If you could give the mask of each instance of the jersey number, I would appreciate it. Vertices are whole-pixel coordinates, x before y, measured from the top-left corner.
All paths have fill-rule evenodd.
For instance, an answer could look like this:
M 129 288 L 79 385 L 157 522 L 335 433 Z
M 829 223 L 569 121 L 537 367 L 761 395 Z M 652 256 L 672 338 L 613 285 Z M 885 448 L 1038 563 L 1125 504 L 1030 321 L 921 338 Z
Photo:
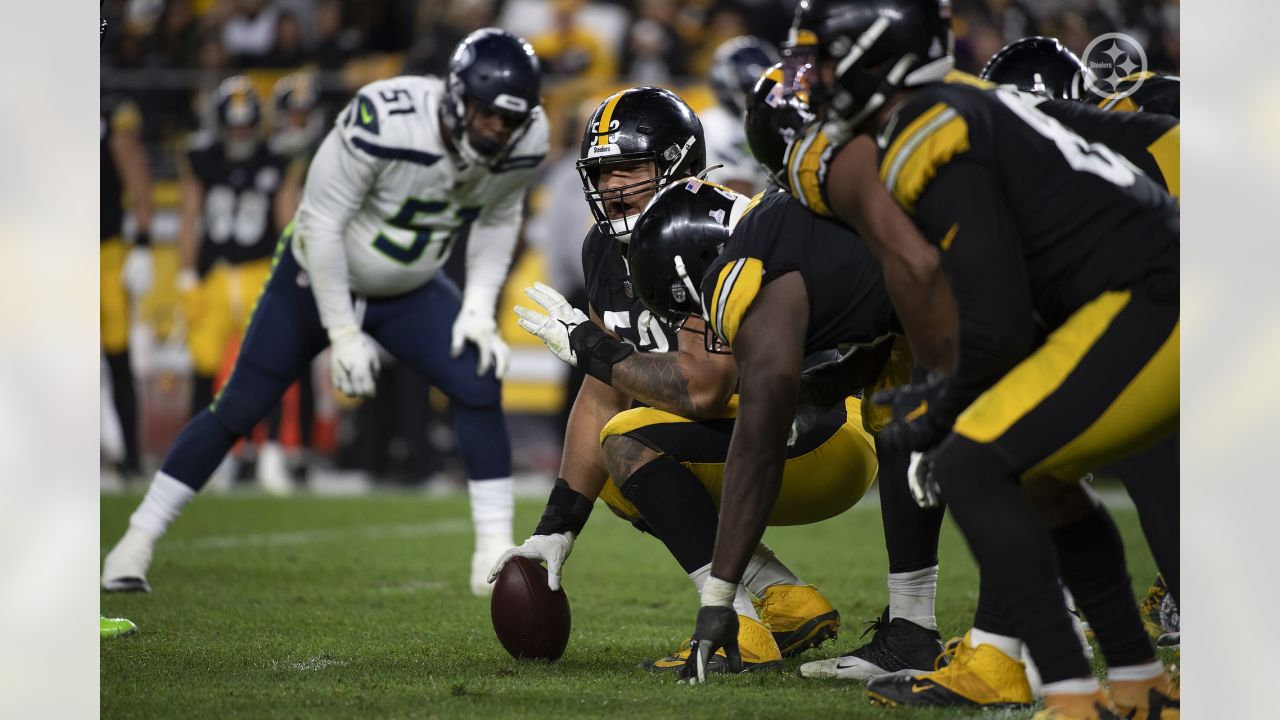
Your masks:
M 234 238 L 237 243 L 243 246 L 252 246 L 262 238 L 267 229 L 270 209 L 270 198 L 265 194 L 255 190 L 245 190 L 237 194 L 232 188 L 224 185 L 215 185 L 206 194 L 205 221 L 208 237 L 214 242 L 222 244 Z
M 408 198 L 397 213 L 388 223 L 394 227 L 413 232 L 413 241 L 407 246 L 398 244 L 382 233 L 378 233 L 373 242 L 374 249 L 403 264 L 410 264 L 422 256 L 432 239 L 434 229 L 431 224 L 439 224 L 439 216 L 451 208 L 448 201 L 424 201 L 414 198 Z M 454 241 L 479 215 L 481 207 L 461 207 L 454 212 L 460 224 L 456 229 L 443 235 L 438 248 L 434 252 L 435 258 L 439 261 L 446 257 Z
M 1089 143 L 1077 134 L 1069 130 L 1054 119 L 1025 103 L 1016 93 L 1000 89 L 995 92 L 1006 106 L 1040 134 L 1055 143 L 1070 166 L 1075 170 L 1091 173 L 1122 187 L 1132 186 L 1136 180 L 1135 169 L 1106 146 L 1098 143 Z

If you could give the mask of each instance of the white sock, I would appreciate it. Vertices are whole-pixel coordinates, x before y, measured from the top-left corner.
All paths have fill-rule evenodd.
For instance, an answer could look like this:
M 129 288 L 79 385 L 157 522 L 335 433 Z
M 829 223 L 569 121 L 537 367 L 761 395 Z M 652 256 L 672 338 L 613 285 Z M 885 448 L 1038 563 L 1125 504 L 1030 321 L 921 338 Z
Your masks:
M 762 542 L 758 545 L 749 562 L 744 572 L 743 583 L 750 592 L 759 597 L 763 597 L 766 589 L 775 585 L 804 585 L 805 583 L 777 558 L 773 550 Z
M 1114 681 L 1141 681 L 1155 678 L 1164 672 L 1163 664 L 1158 659 L 1150 663 L 1112 668 L 1108 671 L 1109 680 Z
M 1045 695 L 1058 694 L 1088 695 L 1099 691 L 1100 687 L 1096 678 L 1091 676 L 1082 678 L 1076 678 L 1044 684 L 1043 689 Z
M 889 606 L 889 615 L 891 620 L 899 617 L 931 630 L 936 630 L 935 603 L 937 588 L 938 565 L 911 572 L 888 574 Z
M 1012 659 L 1016 660 L 1020 658 L 1023 644 L 1019 638 L 1001 635 L 973 628 L 970 632 L 970 645 L 975 648 L 983 644 L 987 644 L 996 648 Z
M 162 472 L 157 472 L 142 502 L 130 518 L 130 526 L 157 538 L 163 536 L 169 526 L 178 516 L 187 503 L 195 496 L 196 491 L 184 483 Z
M 733 603 L 734 608 L 737 613 L 759 621 L 759 618 L 751 601 L 750 596 L 743 584 L 738 584 Z M 700 597 L 707 581 L 711 576 L 711 564 L 709 563 L 688 574 Z
M 478 544 L 504 544 L 508 547 L 512 545 L 512 529 L 514 512 L 513 481 L 510 477 L 504 478 L 480 480 L 469 480 L 468 486 L 473 524 Z

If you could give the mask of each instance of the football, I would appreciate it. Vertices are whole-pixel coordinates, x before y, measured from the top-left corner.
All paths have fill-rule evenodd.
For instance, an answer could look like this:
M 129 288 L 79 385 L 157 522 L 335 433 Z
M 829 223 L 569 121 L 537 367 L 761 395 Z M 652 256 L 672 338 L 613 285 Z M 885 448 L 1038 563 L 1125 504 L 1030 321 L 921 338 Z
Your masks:
M 496 635 L 503 646 L 512 657 L 519 659 L 542 659 L 553 661 L 561 657 L 567 645 L 571 627 L 571 619 L 569 603 L 563 588 L 553 592 L 548 587 L 548 575 L 546 569 L 536 562 L 522 557 L 515 557 L 505 565 L 495 582 L 491 598 L 491 618 Z

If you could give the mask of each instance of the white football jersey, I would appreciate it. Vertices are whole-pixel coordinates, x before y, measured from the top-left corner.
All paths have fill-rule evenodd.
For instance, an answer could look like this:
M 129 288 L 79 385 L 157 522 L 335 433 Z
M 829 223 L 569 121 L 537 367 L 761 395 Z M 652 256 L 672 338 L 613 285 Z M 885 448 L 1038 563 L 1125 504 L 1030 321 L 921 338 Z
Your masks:
M 351 292 L 368 297 L 391 296 L 414 290 L 429 281 L 448 258 L 461 228 L 474 221 L 473 239 L 481 234 L 474 230 L 509 230 L 513 238 L 520 222 L 525 191 L 548 149 L 548 123 L 541 108 L 536 108 L 526 131 L 497 167 L 467 166 L 445 147 L 439 112 L 445 84 L 438 78 L 423 76 L 402 76 L 365 85 L 340 114 L 309 168 L 295 232 L 294 252 L 301 265 L 315 275 L 309 264 L 307 243 L 329 240 L 329 234 L 340 231 Z
M 750 153 L 741 118 L 735 116 L 719 104 L 699 114 L 704 130 L 704 136 L 707 146 L 707 167 L 718 165 L 725 166 L 710 173 L 709 179 L 718 183 L 737 181 L 749 183 L 753 189 L 751 194 L 764 190 L 769 178 Z

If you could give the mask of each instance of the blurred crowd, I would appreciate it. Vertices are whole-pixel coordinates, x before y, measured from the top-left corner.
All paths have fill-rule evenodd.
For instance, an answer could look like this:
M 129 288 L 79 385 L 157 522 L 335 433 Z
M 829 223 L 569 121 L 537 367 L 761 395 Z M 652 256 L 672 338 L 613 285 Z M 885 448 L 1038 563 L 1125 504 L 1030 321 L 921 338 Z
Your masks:
M 109 25 L 102 44 L 101 85 L 104 102 L 126 98 L 138 111 L 138 130 L 151 172 L 155 217 L 150 229 L 157 256 L 156 288 L 137 305 L 134 335 L 153 350 L 136 350 L 145 456 L 160 455 L 188 412 L 180 380 L 156 369 L 181 369 L 179 340 L 174 337 L 177 261 L 162 259 L 177 233 L 178 169 L 190 137 L 213 123 L 210 96 L 229 75 L 244 74 L 257 87 L 269 114 L 276 81 L 301 69 L 314 81 L 323 128 L 362 84 L 403 73 L 442 74 L 456 43 L 474 29 L 495 24 L 529 39 L 542 61 L 544 103 L 553 126 L 552 153 L 530 198 L 524 238 L 508 287 L 515 292 L 535 279 L 547 280 L 571 297 L 581 291 L 580 242 L 590 217 L 585 203 L 571 200 L 582 190 L 573 165 L 585 117 L 606 94 L 628 85 L 657 84 L 677 90 L 698 112 L 716 102 L 706 80 L 715 48 L 732 37 L 751 34 L 775 44 L 784 41 L 796 0 L 106 0 L 102 11 Z M 452 444 L 445 406 L 420 379 L 390 369 L 382 380 L 396 392 L 380 393 L 376 406 L 352 407 L 331 396 L 325 372 L 315 372 L 316 399 L 286 407 L 285 439 L 300 458 L 310 444 L 327 461 L 378 477 L 394 476 L 415 484 L 449 469 Z M 1004 44 L 1028 35 L 1053 35 L 1079 55 L 1093 38 L 1110 31 L 1130 34 L 1145 48 L 1150 69 L 1177 74 L 1179 67 L 1179 0 L 953 0 L 959 69 L 975 72 Z M 517 351 L 506 396 L 518 469 L 553 472 L 557 462 L 566 395 L 564 367 L 546 360 L 540 346 L 510 324 L 503 333 Z

